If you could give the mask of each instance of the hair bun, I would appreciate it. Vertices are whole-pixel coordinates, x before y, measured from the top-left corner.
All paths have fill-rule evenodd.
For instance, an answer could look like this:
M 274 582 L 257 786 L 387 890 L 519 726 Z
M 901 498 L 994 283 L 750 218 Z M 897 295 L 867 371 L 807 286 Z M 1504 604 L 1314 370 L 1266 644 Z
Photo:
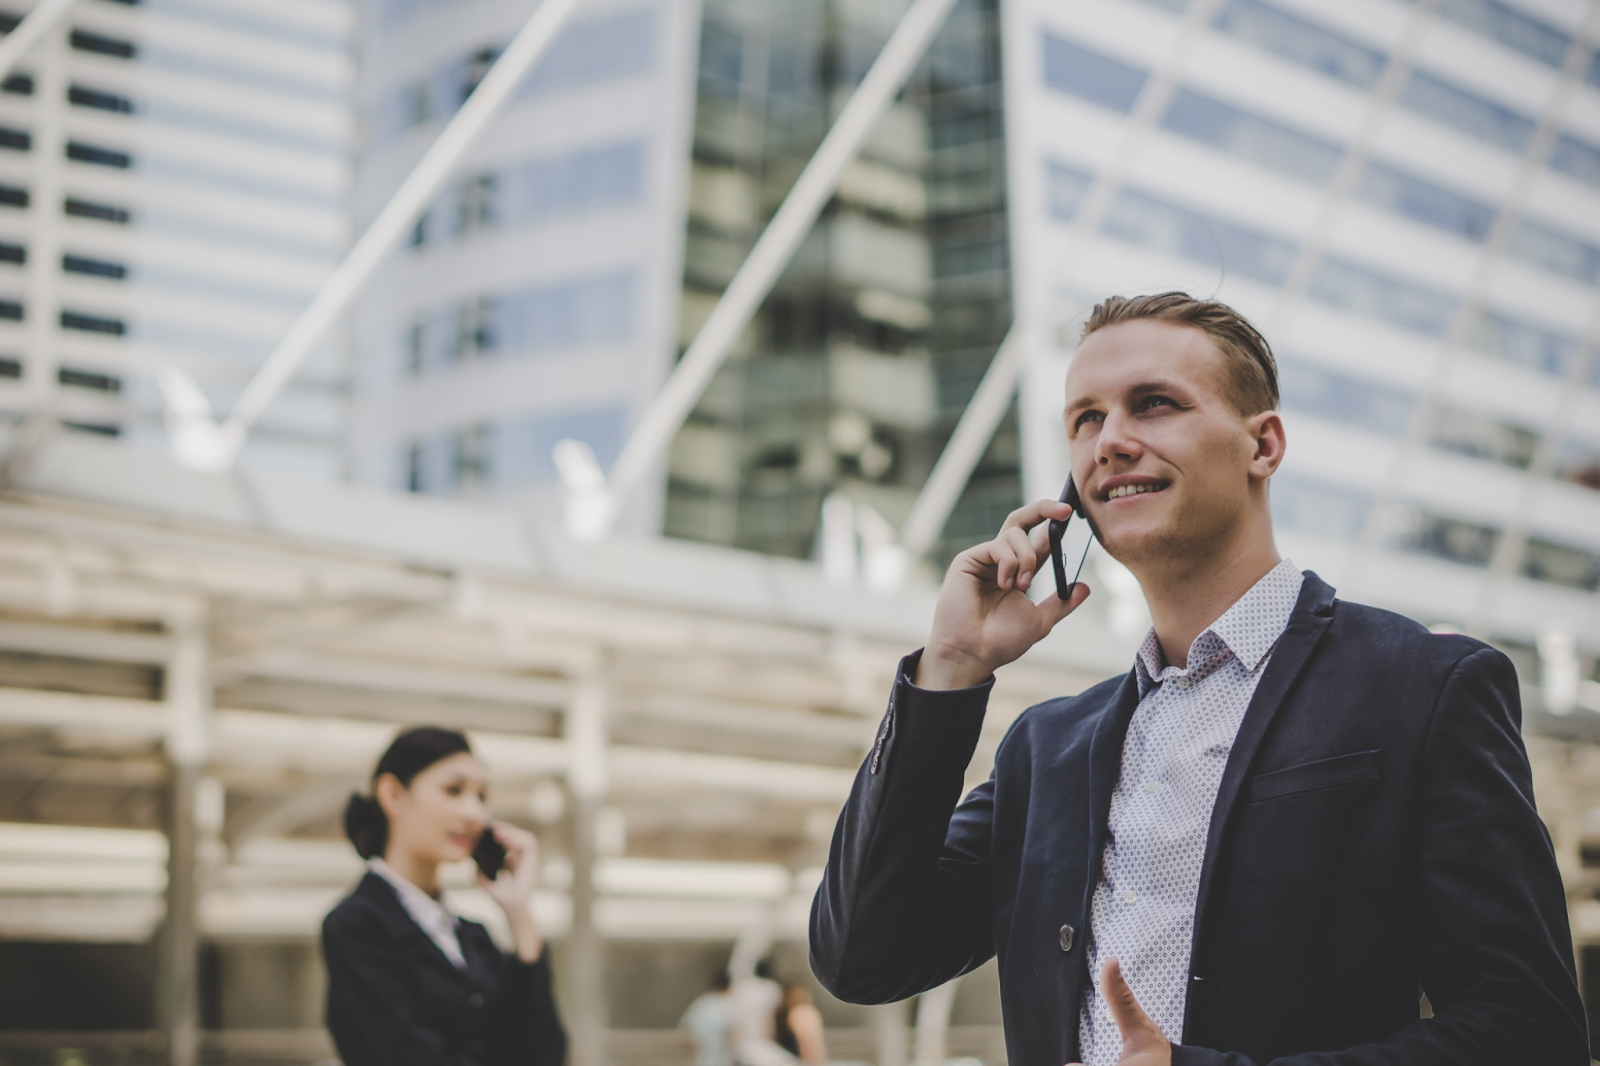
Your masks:
M 381 854 L 386 846 L 389 828 L 386 815 L 374 796 L 352 793 L 345 810 L 344 823 L 346 833 L 358 854 L 365 860 Z

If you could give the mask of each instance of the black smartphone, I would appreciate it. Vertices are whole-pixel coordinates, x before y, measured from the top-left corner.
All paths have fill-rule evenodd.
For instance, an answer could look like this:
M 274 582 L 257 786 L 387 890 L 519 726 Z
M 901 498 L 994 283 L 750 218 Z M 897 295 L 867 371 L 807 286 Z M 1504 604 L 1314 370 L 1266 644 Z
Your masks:
M 1063 543 L 1071 517 L 1081 517 L 1081 501 L 1072 476 L 1070 474 L 1058 501 L 1072 507 L 1073 515 L 1066 520 L 1050 520 L 1048 533 L 1057 594 L 1060 599 L 1069 599 L 1072 586 L 1076 584 L 1093 538 L 1091 534 L 1086 540 L 1083 551 L 1079 558 L 1071 580 L 1067 580 L 1065 561 L 1063 553 Z
M 484 828 L 472 853 L 472 858 L 484 876 L 491 881 L 496 879 L 503 867 L 508 851 L 495 835 L 492 824 Z

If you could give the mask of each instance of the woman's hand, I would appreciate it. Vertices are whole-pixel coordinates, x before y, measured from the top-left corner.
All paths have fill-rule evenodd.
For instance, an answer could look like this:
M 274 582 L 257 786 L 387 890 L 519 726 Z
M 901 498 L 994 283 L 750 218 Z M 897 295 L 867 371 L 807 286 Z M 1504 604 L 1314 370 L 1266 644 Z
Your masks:
M 519 958 L 528 963 L 536 961 L 542 952 L 542 937 L 532 914 L 531 905 L 540 873 L 537 838 L 530 832 L 503 823 L 494 823 L 484 831 L 494 833 L 496 838 L 507 850 L 505 863 L 497 878 L 491 881 L 478 872 L 479 883 L 507 915 Z

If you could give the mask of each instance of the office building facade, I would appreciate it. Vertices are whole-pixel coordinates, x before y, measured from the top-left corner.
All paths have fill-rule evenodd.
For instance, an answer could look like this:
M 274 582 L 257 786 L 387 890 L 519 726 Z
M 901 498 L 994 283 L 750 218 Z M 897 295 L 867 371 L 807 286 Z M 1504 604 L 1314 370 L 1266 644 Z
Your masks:
M 1431 624 L 1466 628 L 1530 651 L 1539 637 L 1600 648 L 1600 332 L 1600 73 L 1582 3 L 1446 0 L 1431 5 L 1385 0 L 1187 0 L 1058 4 L 1011 0 L 1005 11 L 1014 247 L 1019 295 L 1049 321 L 1022 388 L 1030 492 L 1055 494 L 1065 473 L 1058 385 L 1084 315 L 1100 295 L 1182 289 L 1229 300 L 1259 322 L 1277 350 L 1290 451 L 1271 491 L 1282 549 L 1339 585 L 1343 595 L 1400 609 Z
M 165 449 L 164 404 L 155 380 L 161 366 L 174 365 L 189 372 L 222 412 L 315 292 L 346 243 L 354 20 L 347 0 L 297 0 L 263 6 L 239 0 L 84 0 L 22 60 L 0 91 L 0 411 L 13 420 L 43 409 L 71 428 Z M 338 344 L 323 346 L 253 435 L 243 461 L 329 479 L 341 475 L 348 382 Z M 21 2 L 0 10 L 0 25 L 10 30 L 31 7 Z
M 678 354 L 689 342 L 900 17 L 905 4 L 647 3 L 586 3 L 413 237 L 413 247 L 373 286 L 353 327 L 362 365 L 354 448 L 360 478 L 375 484 L 492 500 L 553 519 L 562 503 L 550 447 L 565 436 L 585 442 L 608 468 Z M 824 497 L 841 491 L 898 526 L 1005 329 L 1010 300 L 996 4 L 963 2 L 903 97 L 883 120 L 815 229 L 671 447 L 651 485 L 626 505 L 624 527 L 794 556 L 813 554 Z M 463 89 L 528 14 L 526 4 L 407 3 L 375 5 L 364 32 L 360 209 L 368 218 L 462 98 Z M 1008 425 L 958 510 L 952 534 L 987 526 L 1017 498 L 1019 466 L 1014 428 Z

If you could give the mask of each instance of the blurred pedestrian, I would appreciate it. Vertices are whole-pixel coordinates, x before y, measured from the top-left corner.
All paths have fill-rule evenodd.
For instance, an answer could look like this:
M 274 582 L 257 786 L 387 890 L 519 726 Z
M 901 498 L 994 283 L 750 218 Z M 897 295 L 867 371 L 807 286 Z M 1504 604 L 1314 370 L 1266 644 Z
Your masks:
M 798 984 L 786 987 L 784 1001 L 780 1007 L 777 1022 L 777 1043 L 806 1066 L 825 1066 L 827 1056 L 822 1017 L 808 989 Z
M 367 795 L 352 795 L 344 817 L 347 834 L 369 867 L 356 888 L 325 918 L 322 945 L 328 973 L 327 1024 L 346 1066 L 563 1066 L 567 1042 L 553 999 L 548 955 L 529 907 L 538 874 L 537 842 L 529 832 L 488 821 L 486 773 L 460 732 L 425 726 L 401 733 L 379 760 Z M 503 867 L 492 880 L 479 871 L 479 883 L 506 913 L 516 950 L 501 952 L 482 925 L 454 916 L 442 900 L 439 866 L 471 857 L 487 832 L 503 851 Z
M 732 1049 L 738 1018 L 734 1002 L 729 992 L 731 982 L 726 971 L 720 971 L 713 977 L 710 987 L 691 1002 L 679 1023 L 679 1027 L 689 1032 L 696 1046 L 696 1066 L 733 1066 Z
M 730 987 L 736 1013 L 735 1058 L 743 1066 L 792 1066 L 793 1058 L 776 1043 L 777 1027 L 777 1013 L 785 998 L 782 986 L 772 978 L 770 961 L 763 959 L 756 964 L 754 972 L 735 978 Z

